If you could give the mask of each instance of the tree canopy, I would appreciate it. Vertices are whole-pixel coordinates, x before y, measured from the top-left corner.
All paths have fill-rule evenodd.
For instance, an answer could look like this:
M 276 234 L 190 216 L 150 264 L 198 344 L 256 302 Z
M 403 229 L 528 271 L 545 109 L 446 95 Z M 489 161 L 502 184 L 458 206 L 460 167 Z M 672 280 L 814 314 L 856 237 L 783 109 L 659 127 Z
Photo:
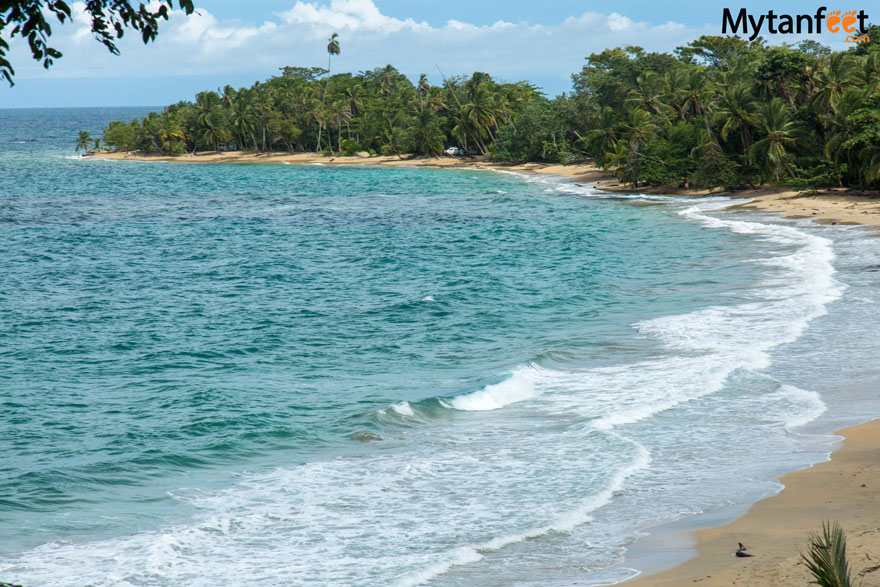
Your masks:
M 27 39 L 33 58 L 41 63 L 47 69 L 63 54 L 49 45 L 49 39 L 52 34 L 51 15 L 62 24 L 71 18 L 71 6 L 63 0 L 1 0 L 0 5 L 0 77 L 13 86 L 14 68 L 7 56 L 10 45 L 3 37 L 13 39 L 18 36 Z M 156 10 L 149 9 L 147 3 L 124 0 L 90 0 L 85 3 L 85 9 L 91 20 L 91 29 L 95 38 L 114 54 L 120 54 L 115 42 L 123 37 L 127 28 L 139 32 L 144 43 L 154 40 L 158 33 L 159 21 L 168 17 L 175 4 L 175 0 L 157 0 Z M 194 11 L 193 0 L 177 0 L 176 5 L 188 14 Z
M 217 149 L 224 143 L 259 152 L 275 150 L 434 155 L 451 145 L 501 161 L 536 161 L 563 162 L 590 157 L 625 183 L 698 187 L 739 187 L 769 182 L 806 187 L 839 186 L 869 188 L 880 187 L 880 45 L 866 43 L 838 53 L 810 40 L 796 45 L 770 46 L 760 39 L 748 43 L 738 38 L 704 36 L 670 53 L 655 53 L 630 45 L 589 55 L 582 70 L 573 75 L 573 92 L 548 100 L 530 82 L 501 82 L 483 72 L 443 79 L 443 84 L 432 85 L 424 74 L 413 82 L 390 65 L 362 72 L 333 74 L 320 67 L 284 67 L 280 75 L 246 88 L 227 88 L 199 93 L 193 102 L 181 102 L 129 123 L 114 122 L 104 131 L 103 143 L 120 149 L 164 153 Z M 327 51 L 331 57 L 338 46 L 332 36 Z
M 104 131 L 103 144 L 118 149 L 173 154 L 201 150 L 214 150 L 231 144 L 258 152 L 277 150 L 300 151 L 310 150 L 352 154 L 363 151 L 393 155 L 408 153 L 439 155 L 448 145 L 458 145 L 474 154 L 488 154 L 499 132 L 540 95 L 528 82 L 500 83 L 484 72 L 447 79 L 442 86 L 431 85 L 424 74 L 416 85 L 390 65 L 371 70 L 331 75 L 323 68 L 281 67 L 282 74 L 247 88 L 226 87 L 197 94 L 193 102 L 183 101 L 130 123 L 114 122 Z

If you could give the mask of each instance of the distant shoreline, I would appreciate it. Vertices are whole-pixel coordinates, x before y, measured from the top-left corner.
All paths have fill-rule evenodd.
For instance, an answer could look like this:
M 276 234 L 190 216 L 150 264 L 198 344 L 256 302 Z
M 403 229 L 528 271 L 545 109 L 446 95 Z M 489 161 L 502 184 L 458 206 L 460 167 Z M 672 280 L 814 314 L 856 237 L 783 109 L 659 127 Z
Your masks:
M 110 160 L 204 164 L 247 164 L 306 165 L 310 164 L 427 167 L 461 167 L 481 169 L 500 169 L 525 173 L 557 175 L 609 192 L 696 196 L 719 195 L 753 200 L 738 207 L 776 213 L 788 218 L 811 218 L 821 223 L 834 224 L 880 226 L 880 192 L 861 193 L 843 188 L 799 191 L 787 186 L 765 186 L 757 189 L 732 192 L 717 190 L 688 190 L 666 186 L 633 188 L 622 184 L 615 178 L 590 162 L 568 165 L 541 163 L 506 164 L 478 158 L 435 157 L 401 158 L 394 156 L 329 156 L 312 153 L 280 153 L 258 154 L 236 151 L 223 153 L 209 152 L 193 155 L 170 156 L 120 152 L 99 152 L 93 157 Z

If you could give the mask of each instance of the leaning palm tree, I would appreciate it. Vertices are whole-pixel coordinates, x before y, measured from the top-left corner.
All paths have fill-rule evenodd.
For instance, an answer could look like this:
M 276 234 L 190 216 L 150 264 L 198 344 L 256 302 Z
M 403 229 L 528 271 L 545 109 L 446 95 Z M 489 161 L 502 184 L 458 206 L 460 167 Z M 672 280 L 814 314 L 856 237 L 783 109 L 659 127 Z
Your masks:
M 837 522 L 823 521 L 822 534 L 811 534 L 808 554 L 802 554 L 801 557 L 815 579 L 812 583 L 816 584 L 822 587 L 849 587 L 853 586 L 846 554 L 846 540 L 843 530 Z
M 717 122 L 721 125 L 721 138 L 726 141 L 728 136 L 731 132 L 739 132 L 743 152 L 748 153 L 752 143 L 752 131 L 760 123 L 759 103 L 751 91 L 751 87 L 744 83 L 738 83 L 733 85 L 726 87 L 718 97 L 715 114 Z
M 92 140 L 91 134 L 87 131 L 81 131 L 78 138 L 76 146 L 76 152 L 79 152 L 81 150 L 87 150 Z

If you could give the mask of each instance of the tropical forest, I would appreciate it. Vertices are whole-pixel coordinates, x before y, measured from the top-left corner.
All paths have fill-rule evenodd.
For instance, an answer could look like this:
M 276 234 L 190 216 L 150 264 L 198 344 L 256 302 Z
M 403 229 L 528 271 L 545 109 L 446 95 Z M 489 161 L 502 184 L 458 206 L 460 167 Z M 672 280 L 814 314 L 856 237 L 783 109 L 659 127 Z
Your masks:
M 332 155 L 377 154 L 402 157 L 437 156 L 453 145 L 462 153 L 503 162 L 536 161 L 566 163 L 589 158 L 627 184 L 734 188 L 772 183 L 808 187 L 876 187 L 880 181 L 880 43 L 868 42 L 838 53 L 810 39 L 795 45 L 769 45 L 760 37 L 750 42 L 737 37 L 704 36 L 669 53 L 648 52 L 637 46 L 618 47 L 588 56 L 581 71 L 572 75 L 572 92 L 550 98 L 528 81 L 504 82 L 480 71 L 469 75 L 439 75 L 443 82 L 434 86 L 423 73 L 415 83 L 390 65 L 356 73 L 331 73 L 332 59 L 341 49 L 335 34 L 328 40 L 328 67 L 283 67 L 278 75 L 250 87 L 209 90 L 140 119 L 112 122 L 98 141 L 107 149 L 173 155 L 234 148 L 258 153 L 310 151 Z M 880 39 L 880 26 L 868 29 L 871 39 Z M 84 146 L 90 138 L 84 134 L 79 140 Z

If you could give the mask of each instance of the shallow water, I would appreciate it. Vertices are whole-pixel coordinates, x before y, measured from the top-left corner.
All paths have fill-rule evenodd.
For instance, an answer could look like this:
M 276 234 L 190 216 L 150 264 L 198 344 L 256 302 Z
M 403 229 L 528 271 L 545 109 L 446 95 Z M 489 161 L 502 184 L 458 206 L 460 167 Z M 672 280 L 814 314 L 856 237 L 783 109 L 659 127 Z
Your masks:
M 0 110 L 0 309 L 0 455 L 0 580 L 35 585 L 215 585 L 233 575 L 256 585 L 554 585 L 611 583 L 632 576 L 625 549 L 649 527 L 772 494 L 777 474 L 823 459 L 835 427 L 876 416 L 877 372 L 871 368 L 880 248 L 873 234 L 726 210 L 727 200 L 602 195 L 560 180 L 464 170 L 310 166 L 190 165 L 82 160 L 71 157 L 77 132 L 143 113 L 134 109 Z

